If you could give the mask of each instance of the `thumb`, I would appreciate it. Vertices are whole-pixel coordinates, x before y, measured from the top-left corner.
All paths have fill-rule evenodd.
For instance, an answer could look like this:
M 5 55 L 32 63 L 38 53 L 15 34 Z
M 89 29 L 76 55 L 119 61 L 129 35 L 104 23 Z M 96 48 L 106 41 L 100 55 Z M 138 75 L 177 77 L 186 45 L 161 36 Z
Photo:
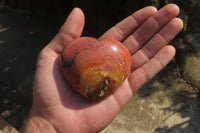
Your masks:
M 71 41 L 76 38 L 81 36 L 84 27 L 85 21 L 85 19 L 84 14 L 80 8 L 74 8 L 69 15 L 66 20 L 62 27 L 60 29 L 58 33 L 53 40 L 49 43 L 48 47 L 57 52 L 60 53 L 65 46 Z

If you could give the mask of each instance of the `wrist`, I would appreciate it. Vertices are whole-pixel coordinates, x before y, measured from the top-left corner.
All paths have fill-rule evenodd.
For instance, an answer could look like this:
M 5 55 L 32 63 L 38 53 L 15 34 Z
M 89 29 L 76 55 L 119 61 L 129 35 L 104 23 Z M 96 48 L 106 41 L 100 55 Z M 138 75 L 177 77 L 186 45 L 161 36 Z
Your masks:
M 33 113 L 35 111 L 31 111 L 31 112 L 24 125 L 21 131 L 21 133 L 57 133 L 57 132 L 53 126 L 49 121 L 42 117 Z
M 29 117 L 25 124 L 24 128 L 22 129 L 22 133 L 57 133 L 56 131 L 50 123 L 46 120 L 44 118 L 33 116 L 34 117 Z

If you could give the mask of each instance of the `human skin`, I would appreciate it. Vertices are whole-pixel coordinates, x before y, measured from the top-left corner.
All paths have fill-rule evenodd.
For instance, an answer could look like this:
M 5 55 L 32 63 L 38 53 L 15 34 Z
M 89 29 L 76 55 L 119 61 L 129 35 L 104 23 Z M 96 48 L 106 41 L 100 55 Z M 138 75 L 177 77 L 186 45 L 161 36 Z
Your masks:
M 66 81 L 61 71 L 59 64 L 59 59 L 62 49 L 71 41 L 81 36 L 84 26 L 84 13 L 78 8 L 74 8 L 61 28 L 58 33 L 53 39 L 39 54 L 37 64 L 33 89 L 33 102 L 31 110 L 26 122 L 22 129 L 22 133 L 79 133 L 98 132 L 105 128 L 115 117 L 136 91 L 151 79 L 167 64 L 168 64 L 175 54 L 175 50 L 173 46 L 167 45 L 181 30 L 183 26 L 182 21 L 176 17 L 179 13 L 179 8 L 173 4 L 169 4 L 158 11 L 153 7 L 146 7 L 134 13 L 117 24 L 103 34 L 100 38 L 111 38 L 120 41 L 123 45 L 127 47 L 131 54 L 132 65 L 131 68 L 131 73 L 129 76 L 115 92 L 104 99 L 99 101 L 89 101 L 82 97 L 75 91 L 72 88 Z

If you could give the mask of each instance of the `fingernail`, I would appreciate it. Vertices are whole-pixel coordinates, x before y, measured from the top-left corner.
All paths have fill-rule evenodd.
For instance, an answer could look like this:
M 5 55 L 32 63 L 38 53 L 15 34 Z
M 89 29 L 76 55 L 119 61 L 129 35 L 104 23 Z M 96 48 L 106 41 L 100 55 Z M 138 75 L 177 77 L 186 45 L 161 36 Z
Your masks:
M 74 8 L 73 8 L 70 14 L 75 13 L 79 10 L 81 9 L 77 7 L 76 7 Z

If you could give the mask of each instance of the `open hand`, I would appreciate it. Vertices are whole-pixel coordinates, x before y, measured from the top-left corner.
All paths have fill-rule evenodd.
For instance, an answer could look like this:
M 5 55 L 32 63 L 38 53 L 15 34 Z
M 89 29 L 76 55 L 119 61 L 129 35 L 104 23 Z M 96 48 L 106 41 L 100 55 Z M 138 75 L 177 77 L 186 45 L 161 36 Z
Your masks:
M 100 131 L 110 123 L 136 91 L 151 79 L 174 57 L 175 51 L 174 46 L 167 45 L 180 31 L 183 25 L 181 20 L 175 17 L 179 14 L 179 8 L 173 4 L 169 4 L 158 11 L 153 7 L 146 7 L 136 12 L 117 24 L 99 38 L 110 38 L 118 40 L 128 48 L 132 56 L 132 64 L 131 73 L 127 80 L 111 95 L 100 101 L 89 101 L 83 98 L 82 96 L 72 89 L 65 79 L 61 71 L 59 64 L 59 60 L 60 54 L 64 46 L 74 39 L 81 36 L 84 25 L 84 14 L 79 8 L 75 8 L 71 13 L 57 35 L 55 37 L 40 53 L 38 57 L 37 67 L 33 90 L 33 105 L 28 119 L 23 131 L 28 133 L 32 131 L 45 132 L 51 133 L 52 132 L 66 133 L 79 132 L 83 133 L 88 132 L 96 132 Z

